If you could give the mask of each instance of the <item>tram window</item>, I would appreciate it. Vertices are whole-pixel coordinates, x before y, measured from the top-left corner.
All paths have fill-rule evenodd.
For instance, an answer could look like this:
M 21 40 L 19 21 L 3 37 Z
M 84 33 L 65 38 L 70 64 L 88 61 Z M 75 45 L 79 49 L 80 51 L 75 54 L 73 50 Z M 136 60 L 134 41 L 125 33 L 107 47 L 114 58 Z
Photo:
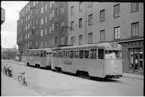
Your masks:
M 104 49 L 98 49 L 98 59 L 104 59 Z
M 66 57 L 65 56 L 65 51 L 62 51 L 62 58 Z
M 44 51 L 44 57 L 46 57 L 46 51 Z
M 70 52 L 66 51 L 66 58 L 68 58 L 69 53 Z
M 74 51 L 74 58 L 78 58 L 79 53 L 77 52 L 79 51 Z
M 41 50 L 41 57 L 43 57 L 43 52 Z
M 85 50 L 85 58 L 89 58 L 89 50 Z
M 66 51 L 63 51 L 63 56 L 65 59 L 66 55 Z
M 65 51 L 65 58 L 67 58 L 67 51 Z
M 67 57 L 70 58 L 70 51 L 67 51 Z
M 70 51 L 70 58 L 73 58 L 73 51 Z
M 60 50 L 59 55 L 60 59 L 62 56 L 62 52 Z
M 85 51 L 81 50 L 79 52 L 79 58 L 81 58 L 82 59 L 84 54 L 82 53 Z
M 111 50 L 105 50 L 105 58 L 108 59 L 113 59 L 111 58 L 115 59 L 113 58 L 122 59 L 122 52 L 121 51 Z
M 90 54 L 90 58 L 92 59 L 96 59 L 96 49 L 91 49 Z
M 56 56 L 54 51 L 53 53 L 53 57 L 55 57 Z

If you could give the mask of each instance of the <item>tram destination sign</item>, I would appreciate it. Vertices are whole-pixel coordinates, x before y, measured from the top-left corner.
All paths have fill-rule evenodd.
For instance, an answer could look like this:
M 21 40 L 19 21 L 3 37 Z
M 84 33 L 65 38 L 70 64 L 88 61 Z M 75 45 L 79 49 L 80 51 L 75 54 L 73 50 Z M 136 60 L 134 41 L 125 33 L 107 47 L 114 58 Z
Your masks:
M 72 65 L 72 61 L 68 60 L 66 60 L 65 59 L 64 64 L 68 65 Z

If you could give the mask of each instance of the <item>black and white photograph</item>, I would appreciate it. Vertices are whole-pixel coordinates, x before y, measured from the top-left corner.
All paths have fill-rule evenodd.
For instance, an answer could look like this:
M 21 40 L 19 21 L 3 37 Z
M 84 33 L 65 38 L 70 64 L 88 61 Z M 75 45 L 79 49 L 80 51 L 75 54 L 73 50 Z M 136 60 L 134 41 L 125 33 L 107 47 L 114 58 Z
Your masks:
M 0 33 L 1 37 L 1 96 L 73 96 L 144 96 L 144 6 L 143 2 L 108 2 L 90 1 L 86 2 L 80 1 L 1 1 L 1 29 Z

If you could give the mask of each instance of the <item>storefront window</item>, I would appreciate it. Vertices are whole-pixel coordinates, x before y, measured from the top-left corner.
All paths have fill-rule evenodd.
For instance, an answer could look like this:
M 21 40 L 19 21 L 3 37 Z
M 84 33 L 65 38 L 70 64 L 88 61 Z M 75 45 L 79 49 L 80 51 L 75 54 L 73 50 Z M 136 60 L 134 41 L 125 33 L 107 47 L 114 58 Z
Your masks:
M 131 69 L 132 73 L 143 74 L 143 68 L 144 64 L 143 59 L 143 48 L 132 48 L 130 49 L 129 50 L 129 58 L 130 62 L 129 69 L 130 71 Z

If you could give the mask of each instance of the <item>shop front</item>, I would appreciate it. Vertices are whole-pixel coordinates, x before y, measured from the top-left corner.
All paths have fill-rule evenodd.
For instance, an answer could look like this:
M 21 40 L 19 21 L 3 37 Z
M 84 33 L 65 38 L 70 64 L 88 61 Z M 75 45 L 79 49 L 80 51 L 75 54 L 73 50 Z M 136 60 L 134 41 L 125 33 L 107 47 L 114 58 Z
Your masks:
M 122 46 L 123 48 L 123 72 L 128 73 L 138 74 L 143 75 L 144 71 L 144 39 L 137 39 L 139 40 L 134 40 L 119 42 Z

